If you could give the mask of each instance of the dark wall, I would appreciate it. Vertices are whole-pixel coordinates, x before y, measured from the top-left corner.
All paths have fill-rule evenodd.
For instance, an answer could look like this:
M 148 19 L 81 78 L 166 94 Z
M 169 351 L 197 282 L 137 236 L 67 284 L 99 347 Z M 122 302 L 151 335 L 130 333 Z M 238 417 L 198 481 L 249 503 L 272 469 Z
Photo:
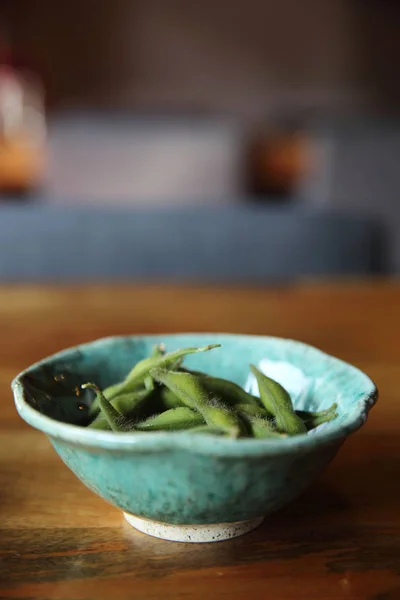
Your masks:
M 366 108 L 392 106 L 393 89 L 399 86 L 394 75 L 400 38 L 396 34 L 400 11 L 399 3 L 383 1 L 337 0 L 283 0 L 279 2 L 262 0 L 203 0 L 197 3 L 180 0 L 94 0 L 59 2 L 52 0 L 13 0 L 2 3 L 14 42 L 37 66 L 45 80 L 49 102 L 54 105 L 64 102 L 108 104 L 171 109 L 193 108 L 221 110 L 251 118 L 281 109 L 324 107 L 343 108 Z

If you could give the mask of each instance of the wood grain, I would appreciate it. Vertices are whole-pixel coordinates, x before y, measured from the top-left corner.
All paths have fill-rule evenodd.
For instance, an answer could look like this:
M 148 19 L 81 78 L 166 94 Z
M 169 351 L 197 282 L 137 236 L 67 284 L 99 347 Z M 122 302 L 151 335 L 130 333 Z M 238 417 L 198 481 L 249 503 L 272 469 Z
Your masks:
M 0 389 L 2 393 L 0 436 L 0 598 L 72 600 L 142 598 L 150 599 L 223 598 L 256 598 L 320 600 L 352 599 L 393 600 L 400 598 L 400 385 L 400 284 L 379 281 L 315 284 L 269 289 L 204 288 L 168 286 L 0 287 Z M 380 400 L 365 427 L 347 442 L 324 475 L 300 500 L 270 518 L 257 530 L 236 540 L 206 545 L 177 544 L 150 538 L 133 530 L 121 519 L 121 513 L 87 490 L 57 457 L 46 438 L 23 423 L 16 413 L 9 388 L 11 377 L 29 364 L 59 349 L 108 334 L 192 331 L 229 331 L 277 335 L 304 340 L 355 364 L 367 371 L 380 388 Z

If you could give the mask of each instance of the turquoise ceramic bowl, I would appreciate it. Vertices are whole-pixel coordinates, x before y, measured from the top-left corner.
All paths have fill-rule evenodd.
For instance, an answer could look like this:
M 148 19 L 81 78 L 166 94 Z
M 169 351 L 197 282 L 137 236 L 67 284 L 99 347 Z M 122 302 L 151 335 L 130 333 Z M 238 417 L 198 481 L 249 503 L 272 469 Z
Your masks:
M 298 497 L 330 462 L 347 436 L 362 426 L 377 397 L 377 391 L 372 381 L 358 369 L 305 344 L 280 338 L 223 334 L 179 334 L 106 338 L 63 351 L 32 366 L 16 377 L 12 383 L 17 410 L 24 420 L 47 435 L 62 460 L 88 488 L 123 511 L 128 521 L 142 531 L 169 539 L 192 541 L 206 541 L 232 537 L 254 528 L 267 515 Z M 257 365 L 288 388 L 297 409 L 319 410 L 338 402 L 338 418 L 309 434 L 281 439 L 232 439 L 178 432 L 115 433 L 82 428 L 88 413 L 81 408 L 86 398 L 77 399 L 74 388 L 91 379 L 103 387 L 123 378 L 133 364 L 149 354 L 153 345 L 165 341 L 168 351 L 183 347 L 220 343 L 222 348 L 187 357 L 185 365 L 230 379 L 248 388 L 255 384 L 249 378 L 249 362 Z

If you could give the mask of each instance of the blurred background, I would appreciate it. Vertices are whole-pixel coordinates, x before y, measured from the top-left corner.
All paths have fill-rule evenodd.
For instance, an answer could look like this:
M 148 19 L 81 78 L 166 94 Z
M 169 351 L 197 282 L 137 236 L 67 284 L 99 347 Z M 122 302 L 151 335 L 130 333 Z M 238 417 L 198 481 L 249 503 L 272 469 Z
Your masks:
M 66 4 L 46 0 L 1 0 L 0 5 L 0 281 L 91 280 L 168 280 L 265 283 L 302 278 L 354 276 L 400 272 L 400 81 L 397 68 L 400 55 L 400 4 L 394 0 L 201 0 L 71 0 Z

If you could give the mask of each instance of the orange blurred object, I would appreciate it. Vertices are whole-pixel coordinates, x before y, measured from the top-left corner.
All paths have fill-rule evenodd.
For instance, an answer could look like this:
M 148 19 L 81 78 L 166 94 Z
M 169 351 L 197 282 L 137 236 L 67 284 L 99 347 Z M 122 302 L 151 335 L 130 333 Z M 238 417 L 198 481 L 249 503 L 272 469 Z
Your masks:
M 40 183 L 44 172 L 45 162 L 45 125 L 43 95 L 39 84 L 32 75 L 25 74 L 3 65 L 0 69 L 0 192 L 27 192 L 37 187 Z
M 0 190 L 4 192 L 27 191 L 38 186 L 40 184 L 44 168 L 44 153 L 31 145 L 29 137 L 18 136 L 11 139 L 2 139 L 0 143 Z
M 299 179 L 307 172 L 311 165 L 311 144 L 306 135 L 300 132 L 288 133 L 282 132 L 259 138 L 254 144 L 252 154 L 253 185 L 257 193 L 289 194 L 295 186 Z

